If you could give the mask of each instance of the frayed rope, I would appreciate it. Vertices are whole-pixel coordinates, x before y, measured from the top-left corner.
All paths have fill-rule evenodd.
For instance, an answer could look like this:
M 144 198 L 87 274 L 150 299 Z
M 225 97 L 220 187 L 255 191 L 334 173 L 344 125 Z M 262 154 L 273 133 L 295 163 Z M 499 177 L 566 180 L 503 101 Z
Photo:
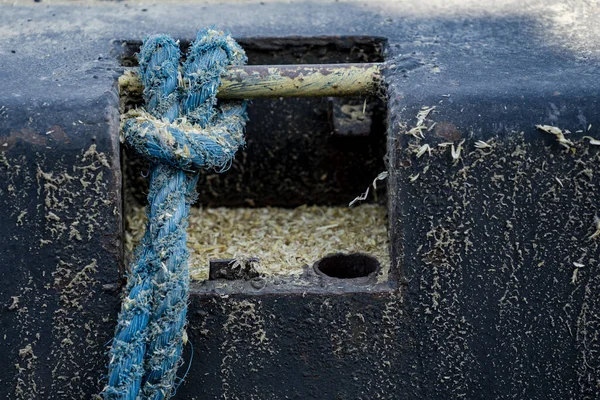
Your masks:
M 181 364 L 181 353 L 187 337 L 185 331 L 189 281 L 186 242 L 187 219 L 190 205 L 196 198 L 195 186 L 198 178 L 196 171 L 203 168 L 221 171 L 228 169 L 238 148 L 244 145 L 243 131 L 247 120 L 245 102 L 217 103 L 216 94 L 225 66 L 246 64 L 245 51 L 227 34 L 213 29 L 201 30 L 190 48 L 183 68 L 179 69 L 180 51 L 177 42 L 165 35 L 154 35 L 145 40 L 139 55 L 140 72 L 144 87 L 145 110 L 132 111 L 122 126 L 123 137 L 127 145 L 152 162 L 147 211 L 148 221 L 145 234 L 136 252 L 136 259 L 130 269 L 127 286 L 110 352 L 108 383 L 102 393 L 105 399 L 168 399 L 173 394 L 177 369 Z

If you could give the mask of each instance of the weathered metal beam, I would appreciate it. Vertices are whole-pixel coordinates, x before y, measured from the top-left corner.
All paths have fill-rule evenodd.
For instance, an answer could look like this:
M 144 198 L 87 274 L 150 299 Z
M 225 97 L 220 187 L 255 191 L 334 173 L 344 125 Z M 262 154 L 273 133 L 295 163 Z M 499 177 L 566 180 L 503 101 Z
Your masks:
M 354 64 L 276 65 L 258 65 L 235 67 L 228 68 L 227 73 L 223 76 L 222 83 L 219 89 L 218 97 L 224 99 L 245 99 L 291 97 L 355 96 L 375 93 L 380 83 L 382 63 L 356 63 Z M 120 89 L 135 93 L 141 93 L 143 87 L 136 72 L 128 70 L 119 80 Z

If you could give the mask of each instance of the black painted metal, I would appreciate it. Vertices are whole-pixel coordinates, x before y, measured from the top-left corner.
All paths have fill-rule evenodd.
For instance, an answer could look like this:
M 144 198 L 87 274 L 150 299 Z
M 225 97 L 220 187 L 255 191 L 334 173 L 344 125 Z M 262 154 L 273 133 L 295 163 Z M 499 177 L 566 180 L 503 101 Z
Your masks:
M 214 282 L 195 286 L 190 309 L 189 335 L 195 354 L 187 379 L 177 392 L 180 398 L 298 399 L 449 398 L 598 398 L 600 379 L 599 343 L 600 283 L 598 240 L 592 239 L 599 203 L 598 150 L 589 146 L 582 136 L 600 137 L 598 50 L 583 36 L 558 35 L 545 16 L 555 12 L 534 1 L 528 12 L 458 11 L 451 16 L 404 11 L 392 7 L 384 13 L 375 6 L 332 3 L 132 6 L 127 3 L 86 6 L 0 6 L 0 68 L 3 87 L 0 95 L 0 204 L 4 213 L 0 222 L 1 310 L 0 395 L 6 398 L 88 398 L 101 389 L 105 363 L 105 344 L 111 338 L 119 302 L 116 289 L 122 267 L 121 173 L 118 134 L 118 100 L 115 82 L 122 68 L 120 60 L 146 34 L 160 31 L 191 40 L 198 27 L 218 23 L 243 39 L 245 47 L 262 46 L 261 57 L 289 54 L 293 61 L 322 62 L 332 48 L 340 55 L 340 42 L 354 55 L 373 54 L 355 45 L 357 36 L 384 38 L 387 88 L 388 183 L 393 273 L 390 281 L 377 285 L 343 285 L 308 272 L 301 285 L 290 279 Z M 294 103 L 279 105 L 257 100 L 251 108 L 250 138 L 266 121 L 259 116 L 277 110 L 270 124 L 285 128 L 288 116 L 312 114 L 311 107 L 326 110 L 326 104 Z M 409 145 L 416 140 L 405 132 L 416 125 L 416 115 L 422 106 L 437 106 L 425 120 L 424 140 L 434 151 L 417 159 Z M 563 149 L 552 136 L 534 128 L 539 122 L 571 130 L 575 151 Z M 439 144 L 451 141 L 456 144 L 466 139 L 458 162 Z M 476 140 L 488 141 L 492 149 L 475 149 Z M 303 50 L 294 46 L 302 36 Z

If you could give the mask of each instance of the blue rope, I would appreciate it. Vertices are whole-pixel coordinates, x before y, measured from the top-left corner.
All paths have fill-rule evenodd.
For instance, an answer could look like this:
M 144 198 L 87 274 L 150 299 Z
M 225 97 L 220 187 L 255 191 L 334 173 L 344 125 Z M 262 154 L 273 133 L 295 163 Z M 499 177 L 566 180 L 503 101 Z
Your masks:
M 200 31 L 188 54 L 180 76 L 179 67 L 180 51 L 177 43 L 166 35 L 154 35 L 145 40 L 139 55 L 140 72 L 144 87 L 145 109 L 132 112 L 121 128 L 127 145 L 152 162 L 148 199 L 146 232 L 136 252 L 136 258 L 128 275 L 127 294 L 123 302 L 110 353 L 108 383 L 103 392 L 104 399 L 164 399 L 172 397 L 177 370 L 180 365 L 185 331 L 189 281 L 187 261 L 186 232 L 189 208 L 196 198 L 197 171 L 202 168 L 224 171 L 228 169 L 238 148 L 244 145 L 243 131 L 247 119 L 245 102 L 217 103 L 216 95 L 221 75 L 227 65 L 240 65 L 246 62 L 245 53 L 229 35 L 212 29 Z

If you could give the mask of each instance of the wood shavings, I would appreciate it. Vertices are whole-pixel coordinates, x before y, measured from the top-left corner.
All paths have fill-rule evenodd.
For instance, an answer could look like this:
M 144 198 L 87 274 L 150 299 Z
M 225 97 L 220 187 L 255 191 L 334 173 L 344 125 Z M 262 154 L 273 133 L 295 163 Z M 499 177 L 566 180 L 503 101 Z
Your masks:
M 373 180 L 372 185 L 374 189 L 377 189 L 377 181 L 381 181 L 385 180 L 388 176 L 388 172 L 387 171 L 383 171 Z
M 478 149 L 490 149 L 493 147 L 485 141 L 479 140 L 475 142 L 475 147 Z
M 570 133 L 570 131 L 561 129 L 557 127 L 548 125 L 536 125 L 536 128 L 550 134 L 554 135 L 561 146 L 565 147 L 566 149 L 570 149 L 574 145 L 572 141 L 568 140 L 564 135 L 566 133 Z
M 423 125 L 425 120 L 429 115 L 436 107 L 436 106 L 429 107 L 425 106 L 423 106 L 419 112 L 417 114 L 417 126 L 421 126 Z
M 410 135 L 418 139 L 424 139 L 425 137 L 423 133 L 423 130 L 427 130 L 425 126 L 417 126 L 412 128 L 408 131 L 404 133 Z
M 386 207 L 378 204 L 364 204 L 358 207 L 302 206 L 294 209 L 274 208 L 192 208 L 189 217 L 188 238 L 190 277 L 194 280 L 204 280 L 208 278 L 209 260 L 226 258 L 241 259 L 255 257 L 261 260 L 256 269 L 265 276 L 282 275 L 300 275 L 304 265 L 311 265 L 325 255 L 338 252 L 364 252 L 377 258 L 383 267 L 382 279 L 386 279 L 390 263 L 387 227 Z M 130 255 L 143 236 L 146 220 L 144 206 L 132 206 L 126 218 L 127 226 L 125 237 L 125 249 Z
M 20 296 L 11 296 L 12 303 L 8 308 L 9 311 L 15 310 L 19 308 L 19 302 Z
M 428 107 L 424 105 L 417 114 L 416 118 L 417 118 L 417 125 L 404 133 L 410 135 L 418 139 L 424 139 L 423 131 L 429 130 L 424 124 L 425 120 L 429 115 L 437 106 Z
M 370 191 L 370 187 L 371 186 L 367 187 L 366 191 L 361 194 L 351 201 L 348 206 L 350 207 L 354 206 L 358 202 L 366 200 Z
M 486 156 L 492 154 L 495 144 L 493 139 L 487 141 L 477 140 L 474 145 L 476 149 L 480 151 L 480 153 Z
M 458 144 L 455 149 L 455 147 L 453 143 L 451 146 L 451 156 L 453 160 L 453 165 L 457 165 L 461 157 L 461 154 L 465 140 L 463 138 Z
M 575 268 L 573 271 L 571 279 L 571 284 L 575 285 L 577 283 L 578 275 L 579 268 Z
M 595 239 L 599 237 L 600 237 L 600 218 L 596 216 L 595 216 L 594 220 L 595 228 L 595 232 L 588 238 L 591 240 Z
M 594 138 L 589 136 L 583 136 L 583 139 L 588 139 L 590 145 L 594 145 L 596 146 L 600 145 L 600 140 Z
M 462 150 L 463 148 L 463 144 L 465 143 L 465 139 L 463 139 L 456 145 L 452 142 L 446 142 L 438 144 L 438 147 L 447 148 L 445 147 L 450 147 L 451 151 L 451 156 L 453 161 L 453 165 L 457 165 L 461 157 Z
M 368 186 L 365 192 L 358 196 L 349 203 L 349 207 L 351 207 L 357 203 L 366 200 L 370 191 L 370 186 Z M 389 172 L 385 171 L 377 175 L 377 177 L 373 180 L 372 185 L 372 186 L 375 191 L 377 188 L 377 181 L 380 180 L 384 180 L 388 177 L 388 173 Z
M 571 284 L 575 285 L 576 283 L 577 285 L 578 275 L 579 269 L 585 267 L 585 265 L 577 262 L 573 262 L 573 266 L 576 268 L 573 271 L 571 280 Z
M 563 184 L 562 182 L 558 177 L 554 177 L 554 178 L 558 184 L 559 184 L 561 188 L 565 186 Z
M 415 148 L 414 153 L 415 153 L 417 158 L 421 158 L 425 153 L 428 153 L 429 156 L 431 156 L 431 152 L 432 150 L 429 144 L 425 144 L 423 145 Z

